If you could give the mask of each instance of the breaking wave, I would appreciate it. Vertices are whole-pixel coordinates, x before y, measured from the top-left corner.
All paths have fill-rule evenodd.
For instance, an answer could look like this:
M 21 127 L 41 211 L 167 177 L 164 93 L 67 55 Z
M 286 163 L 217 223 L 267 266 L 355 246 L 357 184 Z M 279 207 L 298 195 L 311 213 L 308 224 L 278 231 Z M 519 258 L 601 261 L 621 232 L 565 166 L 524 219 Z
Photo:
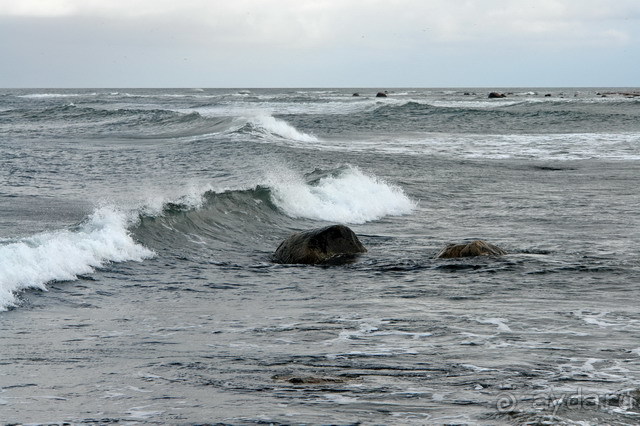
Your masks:
M 406 195 L 401 188 L 387 183 L 383 180 L 375 176 L 365 174 L 356 167 L 350 166 L 341 170 L 339 174 L 327 174 L 314 179 L 310 184 L 297 176 L 287 173 L 275 174 L 270 177 L 274 203 L 289 216 L 336 222 L 359 224 L 379 219 L 385 216 L 389 216 L 409 214 L 415 206 L 415 202 Z
M 360 224 L 390 216 L 410 214 L 416 205 L 401 188 L 352 166 L 348 165 L 330 170 L 316 170 L 305 175 L 284 167 L 268 172 L 264 182 L 251 188 L 217 191 L 205 186 L 199 191 L 192 188 L 181 196 L 153 197 L 143 205 L 133 202 L 134 207 L 127 209 L 100 207 L 82 223 L 71 228 L 10 240 L 0 241 L 0 311 L 18 305 L 17 294 L 28 288 L 47 290 L 46 284 L 53 281 L 69 281 L 93 272 L 111 262 L 142 261 L 155 255 L 155 250 L 174 250 L 180 253 L 202 253 L 203 246 L 214 246 L 226 252 L 238 248 L 243 254 L 262 246 L 266 251 L 273 242 L 261 239 L 267 229 L 288 233 L 291 228 L 296 228 L 298 219 L 351 224 Z
M 285 121 L 274 117 L 270 115 L 259 115 L 249 119 L 248 124 L 251 129 L 266 135 L 292 140 L 304 142 L 316 142 L 319 140 L 316 136 L 299 131 L 294 127 Z
M 80 274 L 88 274 L 110 262 L 139 261 L 152 257 L 154 253 L 133 240 L 128 231 L 130 221 L 125 214 L 109 207 L 103 207 L 96 210 L 87 221 L 73 229 L 42 233 L 26 238 L 3 242 L 0 246 L 0 310 L 4 310 L 16 304 L 15 293 L 27 288 L 35 288 L 46 290 L 46 283 L 52 281 L 75 280 Z

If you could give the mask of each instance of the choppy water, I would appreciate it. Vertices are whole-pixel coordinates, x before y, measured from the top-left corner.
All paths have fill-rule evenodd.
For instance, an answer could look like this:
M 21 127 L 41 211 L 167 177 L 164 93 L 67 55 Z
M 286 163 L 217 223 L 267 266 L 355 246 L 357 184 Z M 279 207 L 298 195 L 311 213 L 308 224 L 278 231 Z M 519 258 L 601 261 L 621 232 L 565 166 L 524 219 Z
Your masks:
M 391 91 L 388 98 L 375 98 L 375 89 L 167 90 L 0 90 L 0 322 L 0 423 L 110 423 L 459 424 L 638 424 L 640 412 L 640 99 L 604 93 L 631 89 L 510 89 L 506 99 L 488 99 L 485 89 L 406 89 Z M 272 264 L 270 254 L 290 233 L 333 223 L 348 224 L 369 250 L 353 265 L 326 267 Z M 433 260 L 443 245 L 482 238 L 510 252 L 502 258 Z

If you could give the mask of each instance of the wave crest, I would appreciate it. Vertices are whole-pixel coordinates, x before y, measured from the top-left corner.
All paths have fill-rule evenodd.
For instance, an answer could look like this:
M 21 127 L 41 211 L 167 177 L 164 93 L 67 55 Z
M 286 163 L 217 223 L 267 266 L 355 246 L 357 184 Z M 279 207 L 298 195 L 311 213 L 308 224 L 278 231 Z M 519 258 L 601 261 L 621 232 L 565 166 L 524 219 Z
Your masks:
M 258 115 L 249 119 L 248 122 L 252 129 L 268 136 L 275 136 L 275 137 L 304 142 L 318 142 L 318 138 L 316 136 L 302 132 L 297 129 L 285 121 L 266 114 L 264 115 Z

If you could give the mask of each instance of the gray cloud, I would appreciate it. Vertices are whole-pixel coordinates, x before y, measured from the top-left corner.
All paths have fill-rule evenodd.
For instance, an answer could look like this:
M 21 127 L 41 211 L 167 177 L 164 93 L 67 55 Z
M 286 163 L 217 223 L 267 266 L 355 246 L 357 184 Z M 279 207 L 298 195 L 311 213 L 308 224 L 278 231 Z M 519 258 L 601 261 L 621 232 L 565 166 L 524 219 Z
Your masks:
M 632 73 L 619 69 L 609 70 L 603 63 L 588 71 L 594 75 L 586 78 L 578 73 L 586 71 L 580 62 L 606 54 L 610 61 L 625 63 L 630 56 L 638 58 L 640 4 L 635 0 L 515 0 L 507 2 L 496 0 L 459 1 L 441 0 L 400 0 L 393 2 L 373 0 L 274 0 L 270 1 L 138 0 L 115 2 L 92 0 L 0 0 L 0 54 L 12 62 L 0 64 L 0 85 L 180 85 L 311 85 L 315 86 L 376 84 L 391 85 L 474 85 L 508 81 L 529 85 L 553 84 L 553 78 L 540 78 L 550 60 L 557 65 L 557 85 L 566 85 L 573 71 L 576 83 L 609 84 L 618 80 L 623 84 L 633 80 Z M 521 75 L 521 80 L 513 80 L 514 73 Z

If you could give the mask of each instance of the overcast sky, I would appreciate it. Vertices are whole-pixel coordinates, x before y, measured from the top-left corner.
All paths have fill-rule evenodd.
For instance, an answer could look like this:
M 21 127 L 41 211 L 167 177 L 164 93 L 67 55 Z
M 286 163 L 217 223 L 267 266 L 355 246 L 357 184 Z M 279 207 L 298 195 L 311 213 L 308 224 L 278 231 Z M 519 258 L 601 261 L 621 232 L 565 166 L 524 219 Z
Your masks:
M 640 0 L 81 0 L 0 0 L 0 87 L 389 87 L 640 86 Z

